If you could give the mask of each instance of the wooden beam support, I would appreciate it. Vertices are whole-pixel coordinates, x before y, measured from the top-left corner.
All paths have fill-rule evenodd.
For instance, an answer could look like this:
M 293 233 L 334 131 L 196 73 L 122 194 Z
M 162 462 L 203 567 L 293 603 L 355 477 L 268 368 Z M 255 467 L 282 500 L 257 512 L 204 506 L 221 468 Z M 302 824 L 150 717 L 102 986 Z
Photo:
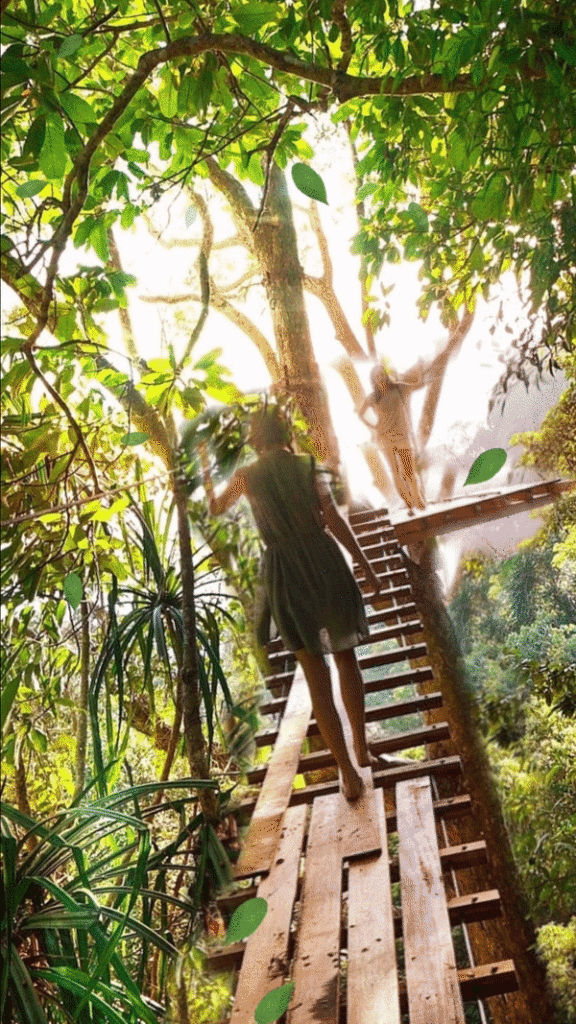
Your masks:
M 366 711 L 366 721 L 368 722 L 388 720 L 403 716 L 438 708 L 442 706 L 442 696 L 439 690 L 433 693 L 421 695 L 404 700 L 369 708 Z M 260 732 L 255 735 L 254 740 L 257 746 L 273 746 L 278 736 L 278 729 L 273 729 Z M 311 719 L 306 735 L 318 735 L 320 731 L 315 719 Z
M 434 723 L 415 730 L 411 730 L 398 733 L 386 738 L 370 742 L 370 751 L 375 754 L 391 754 L 397 751 L 404 750 L 431 743 L 449 739 L 450 731 L 447 723 Z M 328 767 L 335 767 L 336 763 L 332 753 L 327 749 L 302 756 L 298 764 L 298 773 L 302 774 Z M 247 782 L 252 785 L 262 782 L 266 773 L 266 765 L 247 771 Z

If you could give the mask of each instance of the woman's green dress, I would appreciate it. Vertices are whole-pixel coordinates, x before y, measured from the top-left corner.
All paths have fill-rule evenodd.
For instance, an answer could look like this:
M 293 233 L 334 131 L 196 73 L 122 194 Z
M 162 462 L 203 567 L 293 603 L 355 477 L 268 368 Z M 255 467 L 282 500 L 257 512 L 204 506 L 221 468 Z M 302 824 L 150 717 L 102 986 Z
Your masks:
M 311 654 L 318 655 L 345 650 L 366 642 L 369 632 L 361 593 L 337 544 L 324 530 L 319 499 L 314 486 L 315 464 L 310 456 L 298 456 L 284 449 L 277 449 L 265 454 L 245 469 L 248 496 L 258 529 L 266 546 L 263 561 L 264 607 L 258 624 L 257 639 L 263 646 L 270 640 L 271 617 L 288 650 L 294 651 L 304 648 Z

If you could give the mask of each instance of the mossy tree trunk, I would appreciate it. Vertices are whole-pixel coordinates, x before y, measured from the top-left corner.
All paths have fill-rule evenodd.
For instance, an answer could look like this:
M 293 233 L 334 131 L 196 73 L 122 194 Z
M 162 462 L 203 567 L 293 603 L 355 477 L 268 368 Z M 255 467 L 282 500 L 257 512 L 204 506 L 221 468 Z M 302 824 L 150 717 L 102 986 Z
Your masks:
M 492 1000 L 491 1009 L 494 1024 L 541 1024 L 554 1021 L 554 1013 L 547 989 L 545 970 L 535 954 L 535 935 L 503 815 L 498 792 L 479 724 L 475 700 L 466 683 L 462 653 L 449 615 L 443 601 L 434 563 L 434 543 L 409 549 L 411 557 L 404 558 L 421 621 L 429 659 L 435 678 L 434 687 L 442 690 L 444 717 L 449 723 L 453 748 L 461 757 L 466 786 L 472 801 L 472 812 L 488 850 L 490 882 L 501 894 L 503 917 L 496 927 L 470 929 L 472 944 L 479 962 L 510 957 L 514 960 L 521 990 L 508 998 Z

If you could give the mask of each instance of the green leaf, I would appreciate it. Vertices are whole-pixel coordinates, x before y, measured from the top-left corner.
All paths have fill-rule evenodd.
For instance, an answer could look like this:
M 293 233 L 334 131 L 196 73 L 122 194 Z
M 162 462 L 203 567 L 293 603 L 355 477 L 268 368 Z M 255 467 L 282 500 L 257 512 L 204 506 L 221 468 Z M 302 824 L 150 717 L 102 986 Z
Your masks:
M 313 169 L 302 163 L 297 163 L 292 166 L 292 178 L 295 185 L 303 194 L 312 199 L 328 204 L 327 196 L 325 186 L 323 180 Z
M 38 116 L 33 121 L 28 131 L 23 149 L 23 156 L 30 156 L 37 158 L 42 148 L 45 138 L 45 120 L 43 116 Z
M 15 193 L 21 198 L 30 198 L 36 195 L 43 190 L 43 188 L 49 183 L 43 179 L 30 179 L 18 186 Z
M 61 117 L 54 113 L 46 114 L 45 128 L 45 137 L 39 157 L 39 165 L 48 180 L 55 180 L 63 177 L 67 159 L 67 153 L 64 135 L 64 129 Z
M 62 43 L 58 51 L 58 56 L 61 58 L 69 57 L 77 51 L 83 42 L 83 37 L 79 34 L 75 34 L 65 38 Z
M 176 84 L 174 75 L 170 69 L 166 69 L 162 76 L 162 81 L 158 93 L 158 104 L 163 115 L 168 118 L 172 118 L 176 116 L 178 109 L 178 88 Z
M 70 91 L 59 93 L 58 100 L 64 110 L 74 122 L 85 123 L 93 123 L 98 120 L 97 116 L 91 106 L 85 100 L 71 92 Z
M 279 1019 L 286 1010 L 291 1000 L 294 988 L 294 982 L 289 982 L 282 986 L 273 990 L 264 996 L 256 1008 L 254 1016 L 256 1024 L 272 1024 Z
M 196 218 L 197 214 L 197 210 L 194 205 L 190 205 L 187 209 L 185 215 L 185 224 L 188 229 L 192 224 Z
M 417 230 L 423 232 L 427 232 L 429 228 L 428 216 L 425 210 L 417 203 L 411 202 L 408 207 L 408 212 Z
M 76 573 L 69 573 L 65 579 L 63 587 L 65 596 L 67 599 L 73 610 L 76 610 L 82 599 L 83 595 L 83 587 L 81 579 Z
M 21 676 L 16 676 L 3 686 L 1 696 L 1 701 L 0 728 L 3 729 L 13 703 L 17 694 L 21 680 Z
M 100 259 L 105 263 L 109 260 L 109 252 L 107 235 L 105 225 L 101 219 L 97 219 L 93 225 L 89 235 L 89 241 Z
M 230 12 L 231 17 L 241 29 L 243 33 L 249 36 L 257 33 L 264 25 L 276 20 L 280 13 L 278 9 L 279 5 L 268 2 L 259 2 L 242 0 L 242 2 L 238 3 L 231 7 Z
M 471 467 L 466 480 L 464 486 L 487 481 L 496 475 L 506 462 L 507 454 L 505 450 L 501 448 L 492 448 L 479 455 Z
M 33 728 L 32 728 L 29 734 L 30 742 L 37 752 L 42 753 L 46 753 L 48 746 L 47 735 L 43 731 Z
M 133 432 L 125 435 L 121 438 L 121 444 L 128 446 L 134 446 L 145 442 L 151 436 L 147 433 L 139 432 Z
M 225 941 L 227 943 L 238 942 L 254 933 L 266 916 L 268 909 L 267 901 L 261 897 L 256 897 L 247 900 L 234 911 L 230 920 Z

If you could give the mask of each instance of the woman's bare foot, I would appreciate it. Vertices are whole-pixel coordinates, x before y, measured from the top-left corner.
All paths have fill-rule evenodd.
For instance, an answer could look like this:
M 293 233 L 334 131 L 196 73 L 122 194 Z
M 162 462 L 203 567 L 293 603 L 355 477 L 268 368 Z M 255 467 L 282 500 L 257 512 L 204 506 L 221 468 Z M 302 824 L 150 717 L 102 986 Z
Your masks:
M 375 755 L 368 751 L 364 757 L 357 756 L 359 767 L 371 767 L 373 770 L 389 768 L 402 765 L 407 763 L 411 763 L 409 759 L 383 754 L 379 755 Z
M 350 775 L 346 776 L 341 771 L 342 785 L 342 792 L 348 802 L 354 802 L 358 800 L 364 791 L 364 783 L 360 775 L 354 770 Z

